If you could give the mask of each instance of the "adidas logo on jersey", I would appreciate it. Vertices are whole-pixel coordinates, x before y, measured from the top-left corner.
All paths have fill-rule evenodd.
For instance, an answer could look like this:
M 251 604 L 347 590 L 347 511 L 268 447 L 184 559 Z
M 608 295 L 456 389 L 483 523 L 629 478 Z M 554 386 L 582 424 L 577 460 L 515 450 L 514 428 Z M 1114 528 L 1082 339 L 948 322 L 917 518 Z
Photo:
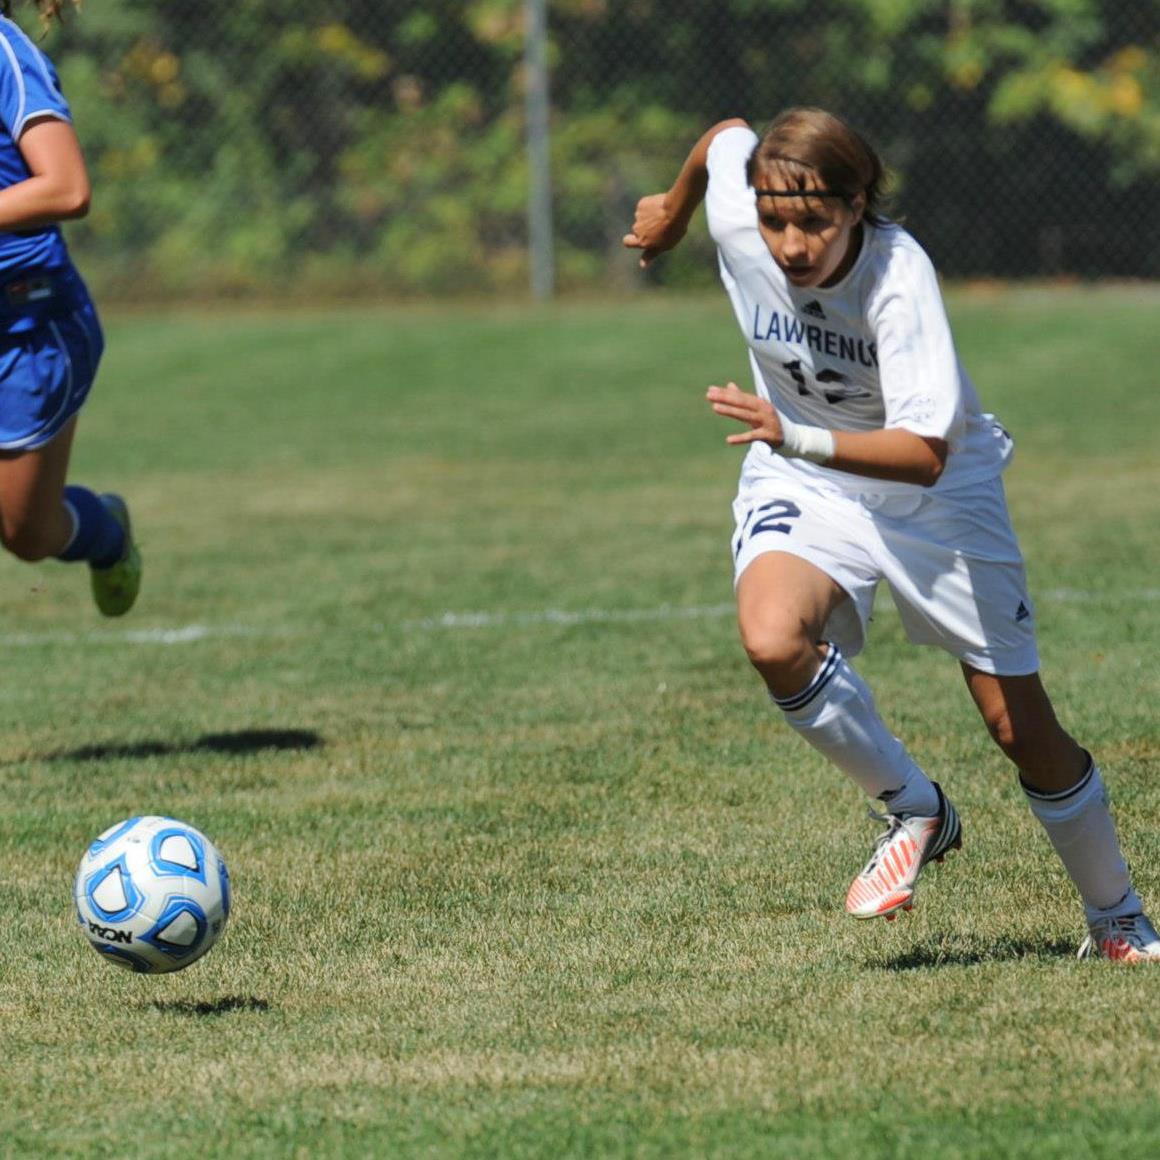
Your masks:
M 825 319 L 826 317 L 821 305 L 817 300 L 811 300 L 801 307 L 801 313 L 816 318 Z
M 1020 602 L 1015 615 L 1015 621 L 1018 623 L 1029 618 L 1031 614 L 1025 602 L 1021 601 Z

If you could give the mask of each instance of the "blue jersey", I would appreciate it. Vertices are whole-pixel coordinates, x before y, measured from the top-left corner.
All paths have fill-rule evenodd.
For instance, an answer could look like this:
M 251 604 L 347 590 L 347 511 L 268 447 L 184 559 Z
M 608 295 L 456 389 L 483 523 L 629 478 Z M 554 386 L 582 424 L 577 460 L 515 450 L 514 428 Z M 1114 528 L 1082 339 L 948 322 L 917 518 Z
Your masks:
M 97 314 L 81 278 L 72 265 L 61 231 L 56 225 L 0 232 L 0 451 L 25 451 L 44 446 L 61 432 L 85 402 L 103 352 L 103 337 Z M 19 150 L 20 137 L 31 121 L 45 117 L 71 122 L 69 107 L 62 94 L 55 68 L 15 22 L 0 16 L 0 190 L 25 181 L 32 175 Z
M 29 178 L 31 174 L 19 150 L 19 139 L 31 119 L 46 117 L 71 122 L 70 110 L 62 94 L 55 69 L 47 57 L 14 21 L 0 17 L 0 188 L 7 188 Z M 54 225 L 16 232 L 0 231 L 0 280 L 29 269 L 58 269 L 69 264 L 68 252 L 60 229 Z

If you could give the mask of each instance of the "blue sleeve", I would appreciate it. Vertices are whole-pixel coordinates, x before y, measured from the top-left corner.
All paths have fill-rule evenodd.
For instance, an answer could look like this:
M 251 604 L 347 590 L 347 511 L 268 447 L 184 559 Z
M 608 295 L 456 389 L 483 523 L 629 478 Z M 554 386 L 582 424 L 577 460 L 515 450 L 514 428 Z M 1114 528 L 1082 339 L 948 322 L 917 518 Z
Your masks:
M 61 91 L 56 71 L 49 60 L 19 27 L 10 20 L 0 18 L 0 120 L 14 141 L 18 141 L 28 121 L 32 118 L 48 116 L 71 122 L 70 111 Z

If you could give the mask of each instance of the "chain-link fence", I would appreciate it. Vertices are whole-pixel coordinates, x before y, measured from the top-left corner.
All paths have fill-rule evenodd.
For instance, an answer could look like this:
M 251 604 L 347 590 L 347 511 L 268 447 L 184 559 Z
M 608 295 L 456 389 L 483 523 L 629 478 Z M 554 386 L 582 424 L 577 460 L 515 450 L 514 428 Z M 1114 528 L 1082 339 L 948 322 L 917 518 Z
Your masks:
M 425 0 L 336 0 L 318 7 L 291 0 L 88 0 L 83 10 L 44 42 L 62 75 L 93 170 L 97 194 L 90 219 L 71 228 L 75 252 L 105 291 L 152 297 L 168 293 L 432 294 L 498 290 L 525 293 L 533 273 L 528 234 L 551 219 L 550 274 L 561 289 L 636 282 L 635 262 L 618 245 L 638 196 L 667 186 L 699 132 L 721 117 L 743 115 L 759 127 L 787 104 L 820 104 L 851 119 L 879 147 L 896 174 L 896 208 L 950 276 L 1160 276 L 1160 233 L 1154 222 L 1160 162 L 1160 0 Z M 654 277 L 688 281 L 713 278 L 703 230 L 698 240 Z M 535 38 L 539 10 L 546 38 Z

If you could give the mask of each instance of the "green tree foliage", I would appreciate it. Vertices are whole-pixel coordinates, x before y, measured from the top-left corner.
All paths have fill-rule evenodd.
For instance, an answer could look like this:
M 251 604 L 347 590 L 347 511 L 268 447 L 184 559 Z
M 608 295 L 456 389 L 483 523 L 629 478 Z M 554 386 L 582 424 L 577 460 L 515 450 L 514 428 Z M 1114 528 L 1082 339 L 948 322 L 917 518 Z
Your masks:
M 95 211 L 72 231 L 75 248 L 104 287 L 126 293 L 409 293 L 520 290 L 527 284 L 523 0 L 334 0 L 322 7 L 289 0 L 91 0 L 45 42 L 62 75 L 96 179 Z M 723 116 L 743 115 L 759 126 L 785 104 L 817 103 L 844 114 L 869 133 L 893 165 L 906 218 L 951 273 L 1158 272 L 1160 253 L 1139 240 L 1149 221 L 1141 195 L 1160 170 L 1160 0 L 549 0 L 557 266 L 566 286 L 599 285 L 631 271 L 617 247 L 637 196 L 665 185 L 700 130 Z M 661 276 L 686 277 L 706 266 L 704 245 Z M 1062 240 L 1082 236 L 1089 229 L 1092 253 Z

